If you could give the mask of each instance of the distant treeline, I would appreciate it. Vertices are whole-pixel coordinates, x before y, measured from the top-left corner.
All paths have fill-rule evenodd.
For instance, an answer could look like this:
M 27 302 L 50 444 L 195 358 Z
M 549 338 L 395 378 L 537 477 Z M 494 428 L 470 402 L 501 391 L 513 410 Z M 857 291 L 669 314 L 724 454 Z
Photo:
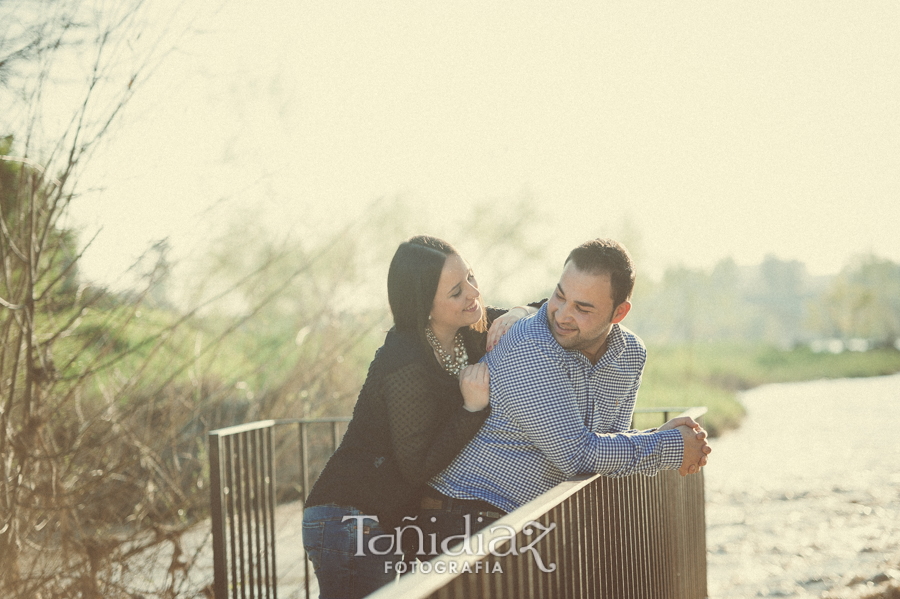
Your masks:
M 815 351 L 860 350 L 889 347 L 900 349 L 900 264 L 868 254 L 857 258 L 835 276 L 810 276 L 802 262 L 781 260 L 771 255 L 756 267 L 740 267 L 731 259 L 722 260 L 709 271 L 682 267 L 668 269 L 659 281 L 642 280 L 636 287 L 633 301 L 635 308 L 629 315 L 627 324 L 649 342 L 657 344 L 676 344 L 716 341 L 761 341 L 784 349 L 806 344 Z

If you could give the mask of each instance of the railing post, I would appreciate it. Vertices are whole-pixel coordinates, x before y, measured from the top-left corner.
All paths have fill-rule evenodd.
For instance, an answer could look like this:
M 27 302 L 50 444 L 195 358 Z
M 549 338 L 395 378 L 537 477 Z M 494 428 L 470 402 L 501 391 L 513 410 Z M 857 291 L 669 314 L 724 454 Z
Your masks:
M 235 516 L 237 501 L 236 477 L 233 448 L 234 444 L 233 436 L 229 435 L 225 440 L 225 455 L 228 461 L 225 465 L 226 485 L 224 491 L 226 495 L 226 510 L 228 523 L 230 556 L 232 597 L 236 599 L 238 591 L 238 573 L 237 569 L 238 555 L 238 549 L 236 543 L 236 536 Z
M 263 598 L 264 581 L 262 571 L 263 552 L 261 524 L 266 524 L 260 520 L 260 512 L 262 508 L 260 500 L 261 488 L 259 483 L 262 472 L 260 461 L 260 431 L 253 431 L 247 434 L 251 440 L 249 450 L 250 455 L 249 470 L 251 484 L 247 486 L 253 500 L 247 504 L 252 514 L 253 533 L 249 543 L 252 555 L 251 572 L 255 564 L 255 576 L 251 577 L 251 588 L 255 580 L 256 597 Z M 247 524 L 251 523 L 249 516 Z
M 266 543 L 267 547 L 266 556 L 267 588 L 272 588 L 272 598 L 277 599 L 277 573 L 275 543 L 275 530 L 276 480 L 274 464 L 274 429 L 269 427 L 266 431 L 264 448 L 266 452 L 266 490 L 267 494 L 265 501 L 267 511 L 266 515 L 270 524 L 266 528 Z
M 210 472 L 210 490 L 214 578 L 213 589 L 215 597 L 223 599 L 227 598 L 227 561 L 225 539 L 225 519 L 223 515 L 222 468 L 220 461 L 221 449 L 221 441 L 218 434 L 211 433 L 208 440 L 209 448 Z
M 300 432 L 300 448 L 301 470 L 302 494 L 304 502 L 305 502 L 310 490 L 309 487 L 308 454 L 308 439 L 307 426 L 305 422 L 299 422 Z
M 300 448 L 300 461 L 302 492 L 304 507 L 305 508 L 309 490 L 308 451 L 308 440 L 306 422 L 299 422 Z M 304 579 L 305 597 L 309 599 L 310 595 L 310 585 L 309 581 L 310 575 L 310 561 L 308 556 L 304 550 Z
M 339 422 L 335 420 L 332 424 L 332 452 L 336 451 L 337 447 L 339 446 L 340 440 Z

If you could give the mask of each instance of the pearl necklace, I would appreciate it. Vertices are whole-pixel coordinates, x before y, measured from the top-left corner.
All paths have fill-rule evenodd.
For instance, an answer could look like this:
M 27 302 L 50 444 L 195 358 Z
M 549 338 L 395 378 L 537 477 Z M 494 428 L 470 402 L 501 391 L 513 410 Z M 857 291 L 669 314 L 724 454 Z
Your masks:
M 443 369 L 452 375 L 458 377 L 462 369 L 468 365 L 468 358 L 462 335 L 458 331 L 454 339 L 453 350 L 453 356 L 445 351 L 431 329 L 427 326 L 425 329 L 426 337 L 430 344 L 438 355 Z

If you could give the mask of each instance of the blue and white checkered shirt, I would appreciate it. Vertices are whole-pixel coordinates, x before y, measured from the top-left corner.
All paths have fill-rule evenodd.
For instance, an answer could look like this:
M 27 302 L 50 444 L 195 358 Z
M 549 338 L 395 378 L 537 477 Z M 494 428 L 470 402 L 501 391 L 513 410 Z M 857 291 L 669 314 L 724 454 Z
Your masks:
M 663 469 L 679 469 L 684 451 L 680 431 L 638 431 L 629 429 L 647 351 L 639 338 L 623 327 L 613 324 L 606 352 L 594 366 L 581 352 L 563 350 L 549 331 L 545 304 L 535 316 L 519 321 L 483 359 L 489 365 L 491 414 L 475 437 L 446 469 L 431 479 L 429 484 L 447 496 L 463 499 L 481 499 L 510 512 L 576 474 L 597 473 L 615 477 L 639 473 L 653 475 Z

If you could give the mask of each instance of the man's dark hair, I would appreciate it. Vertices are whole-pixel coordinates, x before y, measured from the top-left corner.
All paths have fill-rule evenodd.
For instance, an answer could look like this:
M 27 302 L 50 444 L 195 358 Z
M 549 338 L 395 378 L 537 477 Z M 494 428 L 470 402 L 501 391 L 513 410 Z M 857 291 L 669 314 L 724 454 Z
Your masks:
M 417 235 L 400 244 L 390 264 L 388 275 L 388 299 L 397 332 L 414 336 L 426 343 L 425 331 L 428 321 L 444 264 L 448 256 L 459 254 L 455 248 L 448 243 L 438 238 L 425 235 Z M 477 330 L 483 330 L 486 324 L 484 315 L 481 321 L 472 327 Z
M 583 244 L 572 250 L 566 260 L 565 265 L 571 260 L 580 271 L 591 274 L 606 274 L 610 276 L 614 306 L 617 306 L 631 297 L 635 280 L 634 264 L 626 248 L 616 241 L 609 239 L 594 239 Z

